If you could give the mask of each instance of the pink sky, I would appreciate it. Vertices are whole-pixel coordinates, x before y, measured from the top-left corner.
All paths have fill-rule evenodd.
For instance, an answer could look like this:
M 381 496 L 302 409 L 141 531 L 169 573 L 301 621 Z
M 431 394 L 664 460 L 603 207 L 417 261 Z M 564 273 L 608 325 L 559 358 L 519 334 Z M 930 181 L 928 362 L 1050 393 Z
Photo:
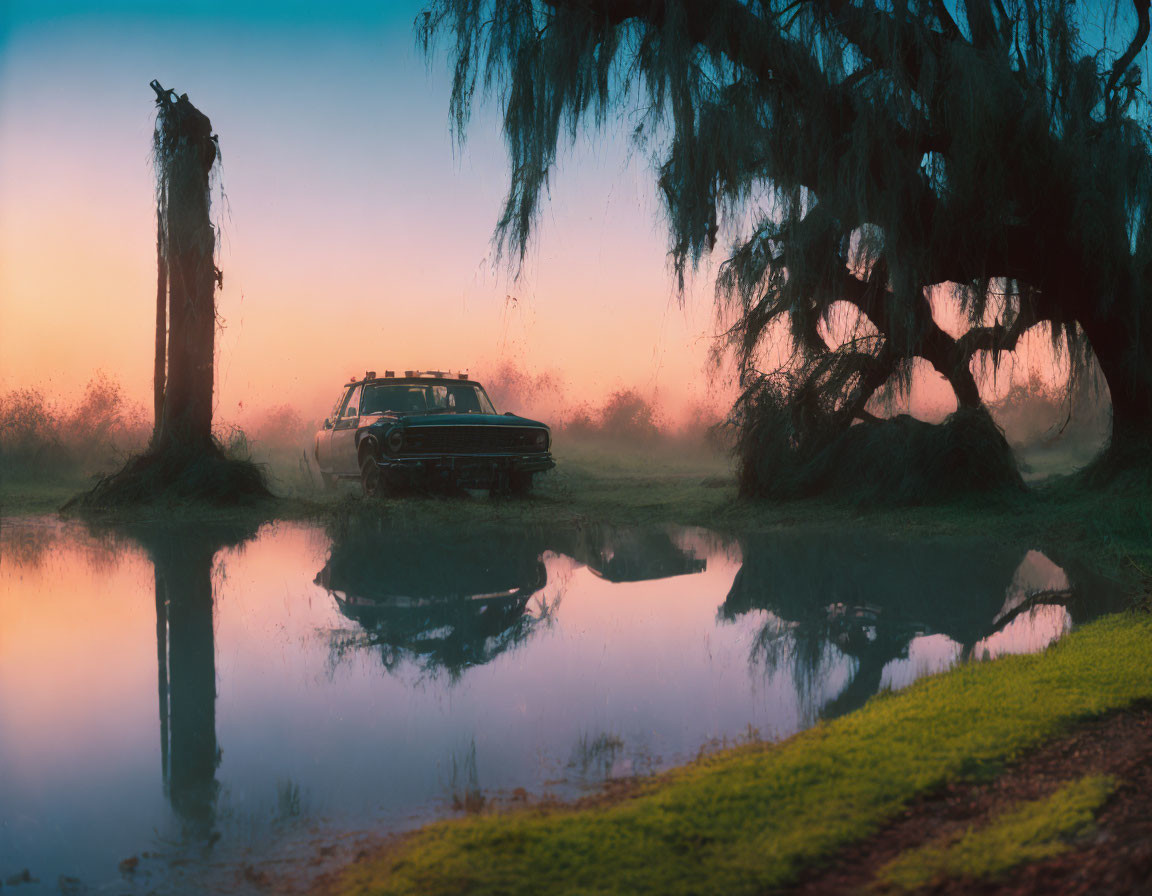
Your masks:
M 709 275 L 700 277 L 680 306 L 667 266 L 664 235 L 650 170 L 619 132 L 581 142 L 563 160 L 520 282 L 493 258 L 490 240 L 506 186 L 506 162 L 493 111 L 481 112 L 463 150 L 455 153 L 447 122 L 448 74 L 442 61 L 428 68 L 413 42 L 409 16 L 361 25 L 200 20 L 180 22 L 174 42 L 164 36 L 171 23 L 112 17 L 29 17 L 9 30 L 0 65 L 0 389 L 34 384 L 50 395 L 68 397 L 99 368 L 120 381 L 135 400 L 150 401 L 155 277 L 153 181 L 149 155 L 153 112 L 150 78 L 189 93 L 220 134 L 227 206 L 217 203 L 223 229 L 216 416 L 231 420 L 245 407 L 293 402 L 307 415 L 323 413 L 350 371 L 422 367 L 490 369 L 502 361 L 560 373 L 573 400 L 596 399 L 620 385 L 637 385 L 673 410 L 711 396 L 706 367 L 713 321 Z
M 411 23 L 422 3 L 338 5 L 316 19 L 309 5 L 191 3 L 189 12 L 164 11 L 130 0 L 99 6 L 80 0 L 10 0 L 8 21 L 0 21 L 0 390 L 32 385 L 67 400 L 99 369 L 121 382 L 133 400 L 150 405 L 155 277 L 153 184 L 150 155 L 153 114 L 150 79 L 189 93 L 220 134 L 227 204 L 218 202 L 224 287 L 218 297 L 217 418 L 242 420 L 245 409 L 292 403 L 307 417 L 321 416 L 352 371 L 435 367 L 483 371 L 508 360 L 529 371 L 559 373 L 572 403 L 597 403 L 614 388 L 633 385 L 658 400 L 672 418 L 697 402 L 726 405 L 733 390 L 707 363 L 713 335 L 712 274 L 723 247 L 692 282 L 681 304 L 668 269 L 665 231 L 649 161 L 629 145 L 626 121 L 600 135 L 585 135 L 563 155 L 520 281 L 494 258 L 490 241 L 508 179 L 496 108 L 480 108 L 463 149 L 455 150 L 447 122 L 449 75 L 442 57 L 429 66 L 415 47 Z M 929 379 L 918 384 L 912 407 L 929 412 L 951 404 L 947 390 Z M 1018 366 L 1051 366 L 1041 339 Z

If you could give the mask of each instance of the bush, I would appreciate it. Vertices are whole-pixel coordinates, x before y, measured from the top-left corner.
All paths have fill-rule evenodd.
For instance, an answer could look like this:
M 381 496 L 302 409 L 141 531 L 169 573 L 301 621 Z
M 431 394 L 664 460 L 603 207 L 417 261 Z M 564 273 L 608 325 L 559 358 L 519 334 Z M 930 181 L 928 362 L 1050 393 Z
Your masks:
M 553 415 L 562 400 L 564 389 L 563 383 L 558 375 L 547 371 L 535 374 L 528 373 L 509 361 L 504 361 L 493 371 L 478 376 L 497 411 L 501 413 L 507 411 L 528 416 Z
M 999 427 L 984 409 L 959 409 L 939 424 L 930 424 L 902 414 L 886 420 L 869 420 L 839 429 L 830 419 L 824 422 L 803 421 L 805 429 L 798 429 L 795 411 L 775 389 L 767 388 L 743 403 L 737 446 L 740 494 L 744 496 L 785 499 L 825 496 L 861 503 L 907 505 L 941 503 L 971 495 L 1024 488 L 1013 452 Z
M 8 471 L 29 474 L 43 474 L 54 469 L 85 474 L 108 468 L 130 452 L 144 447 L 151 433 L 143 407 L 127 400 L 120 385 L 102 372 L 98 372 L 89 382 L 78 402 L 70 408 L 61 408 L 49 402 L 39 390 L 31 388 L 17 389 L 0 396 L 0 459 Z
M 66 457 L 66 451 L 61 441 L 59 415 L 38 390 L 28 388 L 11 391 L 0 397 L 0 461 L 7 471 L 39 472 L 58 463 Z
M 563 432 L 570 437 L 625 441 L 632 444 L 653 442 L 661 436 L 660 416 L 654 405 L 633 388 L 614 391 L 599 409 L 593 409 L 587 404 L 577 407 L 563 426 Z
M 1108 439 L 1111 424 L 1110 403 L 1105 382 L 1096 364 L 1072 384 L 1070 394 L 1067 387 L 1047 385 L 1035 370 L 1031 372 L 1027 383 L 1016 382 L 1002 397 L 988 404 L 988 409 L 1013 446 L 1018 449 L 1052 444 L 1056 442 L 1089 442 L 1102 446 Z

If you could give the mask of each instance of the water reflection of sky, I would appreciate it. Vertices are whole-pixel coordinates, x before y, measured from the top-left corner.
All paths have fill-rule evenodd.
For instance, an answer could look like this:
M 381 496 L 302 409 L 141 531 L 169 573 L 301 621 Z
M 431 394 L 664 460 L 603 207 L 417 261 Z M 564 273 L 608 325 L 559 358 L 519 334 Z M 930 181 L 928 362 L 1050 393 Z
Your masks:
M 609 775 L 643 772 L 688 760 L 704 748 L 749 737 L 784 737 L 820 717 L 850 710 L 880 688 L 897 688 L 959 660 L 1041 648 L 1070 627 L 1069 579 L 1043 555 L 1021 549 L 983 556 L 984 546 L 942 547 L 944 571 L 986 558 L 990 577 L 972 579 L 972 607 L 954 607 L 964 590 L 941 594 L 927 574 L 885 578 L 886 546 L 819 542 L 826 568 L 804 579 L 797 543 L 725 539 L 700 531 L 584 529 L 543 533 L 475 534 L 440 552 L 383 532 L 352 533 L 333 542 L 314 526 L 280 525 L 237 547 L 207 548 L 200 587 L 192 535 L 172 549 L 93 540 L 76 527 L 41 522 L 0 529 L 0 880 L 27 867 L 42 883 L 23 892 L 55 892 L 61 874 L 95 887 L 114 881 L 124 892 L 179 889 L 198 873 L 213 874 L 334 831 L 410 826 L 473 793 L 571 795 Z M 121 876 L 118 861 L 150 852 L 134 875 Z M 456 594 L 450 601 L 420 591 L 424 580 Z

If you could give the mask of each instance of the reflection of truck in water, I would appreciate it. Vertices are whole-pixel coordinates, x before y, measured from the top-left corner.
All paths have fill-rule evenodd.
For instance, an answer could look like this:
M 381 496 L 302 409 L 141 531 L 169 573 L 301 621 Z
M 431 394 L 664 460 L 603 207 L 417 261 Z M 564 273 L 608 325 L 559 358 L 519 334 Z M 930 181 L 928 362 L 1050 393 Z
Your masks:
M 362 635 L 343 639 L 336 647 L 343 651 L 368 646 L 379 648 L 386 668 L 393 669 L 406 659 L 429 671 L 446 670 L 454 677 L 470 666 L 484 664 L 525 639 L 552 609 L 541 593 L 547 584 L 544 552 L 568 555 L 608 581 L 628 582 L 701 572 L 706 561 L 677 546 L 668 533 L 660 529 L 621 529 L 597 526 L 541 528 L 532 530 L 480 529 L 429 532 L 393 531 L 382 523 L 360 522 L 334 537 L 328 561 L 314 581 L 332 594 L 342 614 L 361 625 Z
M 368 526 L 334 542 L 329 561 L 314 580 L 332 594 L 343 614 L 361 625 L 366 637 L 354 646 L 379 646 L 386 667 L 393 668 L 406 658 L 429 670 L 445 669 L 454 676 L 470 666 L 484 664 L 528 635 L 538 618 L 529 612 L 529 600 L 544 588 L 548 577 L 537 546 L 511 533 L 505 535 L 468 533 L 437 539 L 410 533 L 382 533 Z

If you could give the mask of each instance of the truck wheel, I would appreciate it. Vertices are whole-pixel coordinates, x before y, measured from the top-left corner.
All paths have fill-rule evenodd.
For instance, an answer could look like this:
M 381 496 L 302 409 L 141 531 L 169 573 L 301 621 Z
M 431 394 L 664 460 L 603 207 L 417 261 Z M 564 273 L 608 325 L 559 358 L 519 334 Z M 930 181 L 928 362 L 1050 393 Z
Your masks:
M 512 495 L 521 497 L 526 496 L 531 492 L 532 486 L 533 474 L 524 472 L 513 472 L 509 478 L 509 490 Z
M 366 456 L 361 465 L 361 480 L 364 496 L 369 499 L 375 499 L 383 497 L 385 489 L 380 469 L 375 460 L 372 456 Z

